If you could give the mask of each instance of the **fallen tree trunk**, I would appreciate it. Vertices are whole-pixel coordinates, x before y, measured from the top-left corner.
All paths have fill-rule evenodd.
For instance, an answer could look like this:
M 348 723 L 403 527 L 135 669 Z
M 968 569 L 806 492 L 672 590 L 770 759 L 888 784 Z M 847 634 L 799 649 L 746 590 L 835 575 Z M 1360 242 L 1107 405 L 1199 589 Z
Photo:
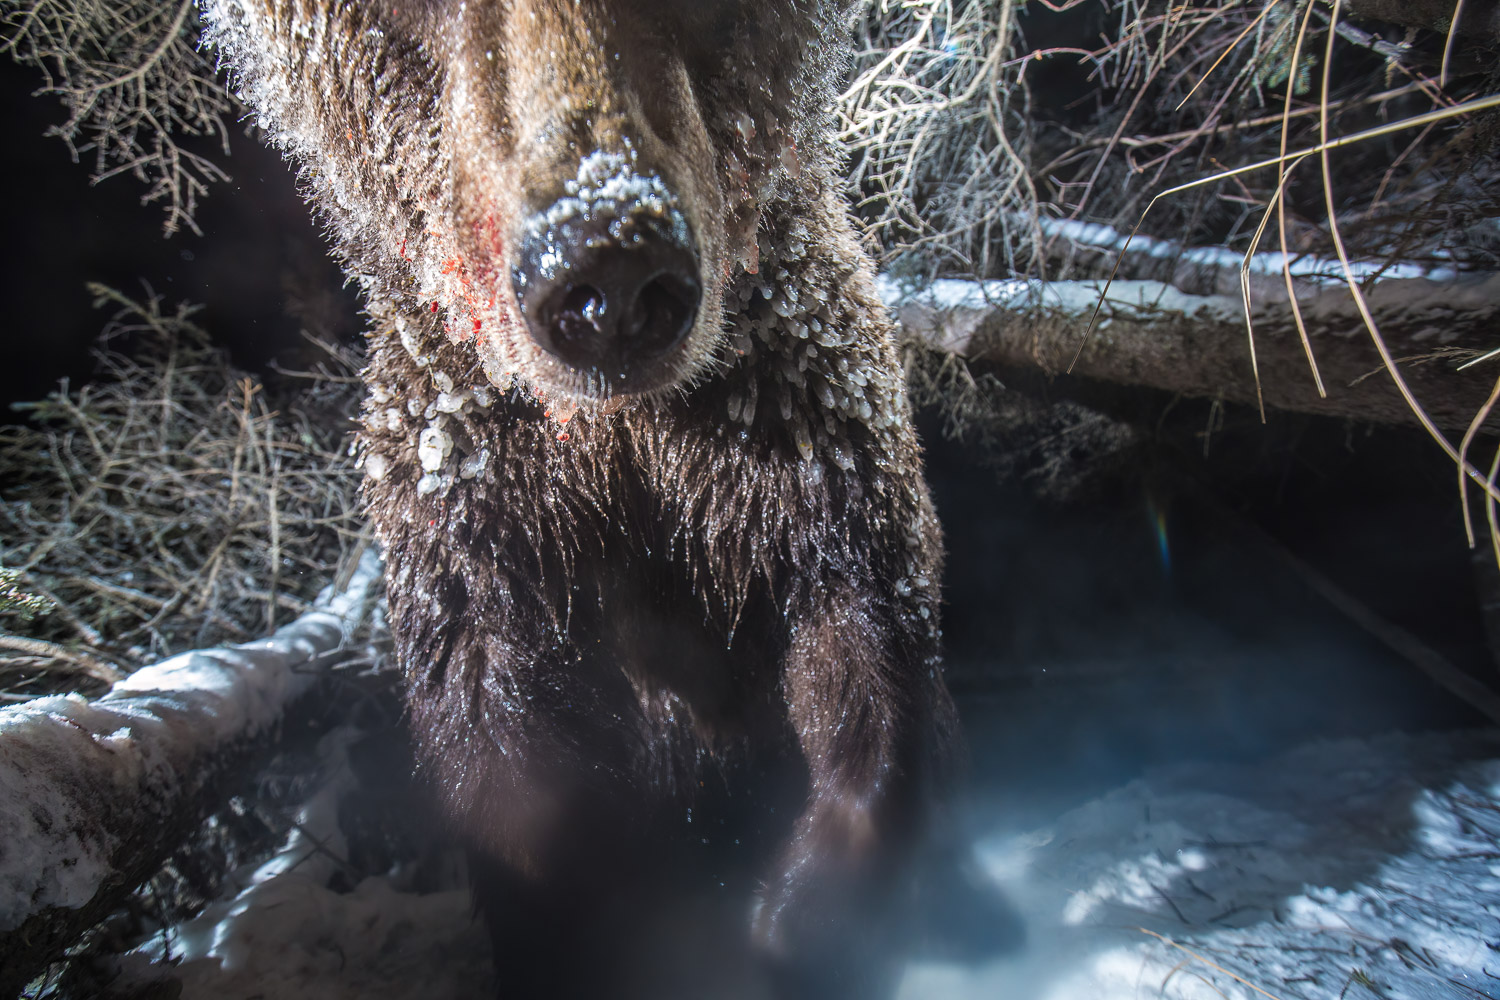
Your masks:
M 0 933 L 0 997 L 13 996 L 153 872 L 211 810 L 233 776 L 270 744 L 284 711 L 319 677 L 315 662 L 340 649 L 349 630 L 362 615 L 379 570 L 378 558 L 369 550 L 343 592 L 326 591 L 316 608 L 261 642 L 186 653 L 133 673 L 93 703 L 76 696 L 46 697 L 0 711 Z
M 1111 285 L 1092 334 L 1085 336 L 1104 281 L 938 281 L 918 291 L 905 290 L 882 278 L 885 295 L 909 337 L 924 345 L 971 359 L 1077 375 L 1117 383 L 1146 386 L 1181 394 L 1258 405 L 1258 392 L 1241 300 L 1226 294 L 1188 294 L 1160 281 L 1116 281 Z M 1462 433 L 1484 405 L 1500 372 L 1500 358 L 1457 371 L 1458 365 L 1500 345 L 1500 274 L 1443 281 L 1414 278 L 1378 279 L 1366 293 L 1384 339 L 1415 395 L 1439 427 Z M 1252 312 L 1260 391 L 1268 407 L 1367 421 L 1415 426 L 1416 420 L 1384 368 L 1346 286 L 1330 285 L 1299 295 L 1299 304 L 1328 396 L 1320 398 L 1286 295 L 1262 290 Z M 1494 415 L 1486 428 L 1500 428 Z
M 1487 40 L 1500 39 L 1500 5 L 1493 0 L 1466 0 L 1460 5 L 1450 0 L 1350 0 L 1348 10 L 1354 16 L 1381 20 L 1407 27 L 1416 27 L 1446 34 L 1452 27 L 1455 13 L 1459 14 L 1458 33 Z

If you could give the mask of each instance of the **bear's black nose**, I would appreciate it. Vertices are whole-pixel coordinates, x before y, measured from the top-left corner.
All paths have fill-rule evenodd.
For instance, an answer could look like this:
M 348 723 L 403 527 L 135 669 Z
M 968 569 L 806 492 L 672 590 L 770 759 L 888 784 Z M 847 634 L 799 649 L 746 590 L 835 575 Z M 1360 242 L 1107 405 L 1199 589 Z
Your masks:
M 600 380 L 598 390 L 607 394 L 642 391 L 660 383 L 661 363 L 687 338 L 696 318 L 701 296 L 697 252 L 681 212 L 658 204 L 582 202 L 568 197 L 533 219 L 518 247 L 511 279 L 531 336 L 545 350 L 569 366 Z

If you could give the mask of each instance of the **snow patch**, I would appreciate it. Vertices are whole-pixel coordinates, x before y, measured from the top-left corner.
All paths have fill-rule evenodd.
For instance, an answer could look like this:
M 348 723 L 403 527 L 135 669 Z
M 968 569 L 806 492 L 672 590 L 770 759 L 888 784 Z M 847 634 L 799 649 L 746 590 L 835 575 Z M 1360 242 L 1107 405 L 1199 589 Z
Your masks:
M 922 286 L 914 286 L 886 273 L 875 278 L 878 291 L 888 307 L 894 309 L 915 305 L 938 311 L 1020 311 L 1037 310 L 1081 317 L 1090 316 L 1103 301 L 1103 315 L 1143 316 L 1168 312 L 1213 319 L 1237 319 L 1243 309 L 1239 301 L 1225 296 L 1208 296 L 1185 293 L 1163 282 L 1148 280 L 1119 280 L 1106 284 L 1105 280 L 1049 281 L 1018 279 L 977 281 L 958 279 L 939 279 Z
M 349 851 L 338 817 L 342 798 L 356 783 L 345 752 L 362 734 L 351 726 L 330 732 L 320 743 L 321 770 L 330 777 L 305 801 L 283 846 L 267 860 L 247 865 L 230 877 L 228 893 L 192 919 L 163 931 L 122 957 L 123 978 L 116 986 L 144 986 L 165 976 L 180 983 L 182 1000 L 221 1000 L 259 996 L 368 1000 L 384 998 L 464 998 L 494 993 L 488 940 L 466 887 L 422 895 L 410 892 L 405 871 L 364 878 L 347 893 L 330 889 Z
M 1182 262 L 1207 268 L 1237 272 L 1245 265 L 1245 255 L 1217 246 L 1189 248 L 1177 243 L 1137 234 L 1133 239 L 1109 226 L 1068 220 L 1041 218 L 1036 221 L 1043 236 L 1064 238 L 1076 244 L 1114 253 L 1124 252 L 1128 240 L 1130 254 Z M 1283 269 L 1289 269 L 1294 279 L 1326 284 L 1346 284 L 1345 270 L 1339 260 L 1307 255 L 1295 255 L 1269 250 L 1252 254 L 1247 268 L 1251 274 L 1266 276 L 1283 274 Z M 1460 273 L 1452 268 L 1426 266 L 1410 262 L 1398 262 L 1389 265 L 1377 262 L 1351 261 L 1349 270 L 1357 282 L 1377 274 L 1383 279 L 1423 278 L 1435 281 L 1456 281 Z
M 1500 923 L 1500 761 L 1494 736 L 1446 735 L 1313 744 L 1252 767 L 1192 765 L 1163 769 L 1067 813 L 1041 829 L 1020 833 L 995 831 L 979 841 L 978 857 L 1026 923 L 1027 945 L 1018 952 L 982 967 L 914 965 L 902 985 L 901 1000 L 1025 997 L 1040 1000 L 1137 1000 L 1141 998 L 1258 1000 L 1257 988 L 1284 1000 L 1326 1000 L 1375 994 L 1387 1000 L 1494 996 Z M 1184 948 L 1222 967 L 1214 970 Z

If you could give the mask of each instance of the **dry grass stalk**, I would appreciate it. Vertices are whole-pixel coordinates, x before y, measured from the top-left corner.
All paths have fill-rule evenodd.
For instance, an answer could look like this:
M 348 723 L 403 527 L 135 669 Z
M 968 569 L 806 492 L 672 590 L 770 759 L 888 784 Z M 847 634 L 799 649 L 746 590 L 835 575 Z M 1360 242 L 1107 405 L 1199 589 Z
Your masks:
M 1340 34 L 1328 0 L 1206 0 L 1164 6 L 1132 0 L 1072 0 L 1059 4 L 1025 4 L 1007 0 L 866 0 L 857 73 L 842 102 L 844 135 L 856 151 L 852 176 L 864 197 L 862 210 L 893 256 L 921 250 L 937 272 L 1062 279 L 1101 276 L 1109 262 L 1036 221 L 1062 219 L 1129 229 L 1149 195 L 1213 173 L 1220 165 L 1263 161 L 1314 144 L 1325 106 L 1335 134 L 1350 134 L 1484 94 L 1489 73 L 1475 46 L 1439 36 L 1392 45 L 1371 29 Z M 1497 262 L 1487 239 L 1469 240 L 1464 223 L 1491 218 L 1495 198 L 1482 195 L 1497 166 L 1481 143 L 1454 144 L 1452 127 L 1423 134 L 1415 144 L 1395 136 L 1340 155 L 1343 177 L 1380 178 L 1379 195 L 1361 217 L 1357 258 Z M 1249 243 L 1258 211 L 1272 202 L 1283 178 L 1273 174 L 1194 189 L 1192 198 L 1160 208 L 1159 230 L 1186 246 L 1223 245 L 1241 253 Z M 1310 178 L 1288 187 L 1279 226 L 1292 253 L 1332 253 L 1321 192 Z M 1321 57 L 1306 51 L 1310 40 L 1325 39 L 1341 73 L 1326 93 L 1318 94 Z M 1435 203 L 1444 190 L 1462 196 Z M 1031 83 L 1044 70 L 1046 86 Z
M 1277 996 L 1261 988 L 1248 980 L 1198 953 L 1159 933 L 1143 927 L 1136 927 L 1140 932 L 1158 939 L 1168 946 L 1175 948 L 1185 953 L 1192 959 L 1229 977 L 1258 994 L 1273 1000 L 1281 1000 Z
M 154 296 L 138 302 L 105 287 L 92 286 L 99 302 L 119 309 L 106 335 L 131 341 L 133 357 L 101 352 L 99 378 L 74 392 L 64 388 L 27 408 L 32 424 L 0 429 L 0 563 L 12 569 L 20 590 L 45 597 L 55 610 L 5 628 L 39 644 L 26 649 L 0 641 L 0 687 L 39 693 L 55 686 L 72 687 L 81 666 L 100 680 L 185 649 L 256 638 L 304 610 L 359 541 L 358 476 L 348 453 L 345 428 L 358 403 L 350 359 L 331 359 L 332 376 L 298 388 L 296 408 L 278 412 L 267 400 L 267 391 L 230 365 L 193 323 L 191 306 L 168 313 Z
M 852 180 L 869 194 L 863 207 L 871 214 L 875 230 L 890 242 L 901 242 L 941 257 L 947 267 L 1015 270 L 1040 251 L 1042 236 L 1032 222 L 1039 196 L 1033 185 L 1025 136 L 1012 128 L 1011 98 L 1025 93 L 1014 86 L 1025 66 L 1007 58 L 1013 50 L 1014 24 L 1011 5 L 965 0 L 870 0 L 861 34 L 860 71 L 842 98 L 843 136 L 858 151 Z M 941 179 L 939 187 L 928 189 L 934 178 Z M 1001 257 L 990 260 L 992 247 Z

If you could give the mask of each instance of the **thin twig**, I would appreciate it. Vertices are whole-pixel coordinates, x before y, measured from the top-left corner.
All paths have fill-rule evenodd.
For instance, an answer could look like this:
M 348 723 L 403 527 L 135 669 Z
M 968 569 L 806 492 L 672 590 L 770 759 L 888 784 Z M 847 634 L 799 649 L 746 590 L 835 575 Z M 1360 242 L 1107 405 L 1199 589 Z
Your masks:
M 125 673 L 110 664 L 87 654 L 65 648 L 57 644 L 41 640 L 0 633 L 0 647 L 33 656 L 50 658 L 53 662 L 73 666 L 79 671 L 97 679 L 110 683 L 123 679 Z
M 1281 998 L 1259 987 L 1233 972 L 1159 933 L 1142 927 L 1135 928 L 1142 933 L 1156 938 L 1168 945 L 1182 951 L 1198 961 L 1228 976 L 1248 988 L 1272 1000 L 1281 1000 Z

